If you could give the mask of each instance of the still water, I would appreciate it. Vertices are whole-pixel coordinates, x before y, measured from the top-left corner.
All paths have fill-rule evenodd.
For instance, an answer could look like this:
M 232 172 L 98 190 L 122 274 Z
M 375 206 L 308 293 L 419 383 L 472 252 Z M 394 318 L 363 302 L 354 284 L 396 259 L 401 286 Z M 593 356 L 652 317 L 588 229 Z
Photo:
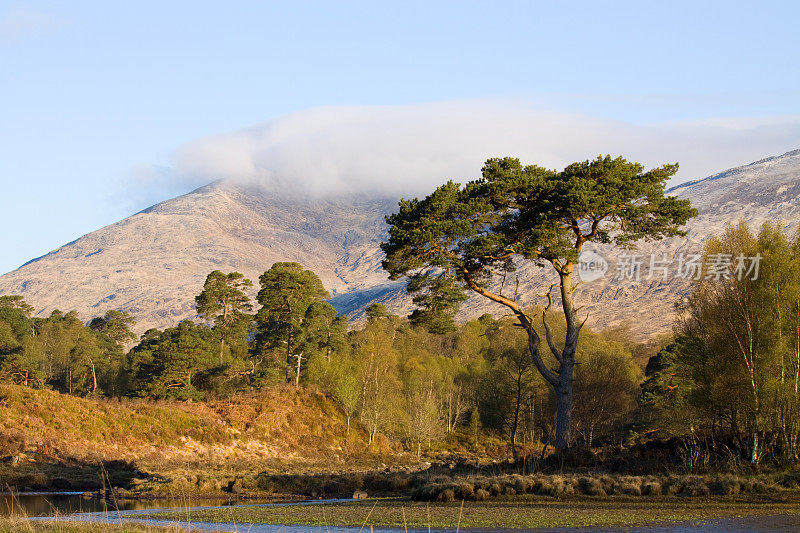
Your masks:
M 0 493 L 0 516 L 61 516 L 76 513 L 105 513 L 113 511 L 128 511 L 158 509 L 170 509 L 183 508 L 197 504 L 181 500 L 160 499 L 156 500 L 120 500 L 116 502 L 109 502 L 103 499 L 84 497 L 82 492 L 62 492 L 60 493 L 20 493 L 16 494 Z M 230 505 L 243 502 L 237 500 L 223 501 L 216 500 L 212 503 L 220 505 Z
M 152 510 L 182 509 L 187 511 L 234 505 L 278 506 L 299 504 L 297 503 L 257 503 L 250 501 L 245 502 L 234 500 L 198 507 L 185 500 L 170 500 L 120 501 L 117 505 L 109 504 L 102 500 L 85 498 L 82 493 L 23 493 L 15 495 L 0 494 L 0 516 L 25 514 L 35 520 L 56 516 L 61 520 L 99 522 L 112 524 L 140 522 L 155 525 L 175 525 L 174 521 L 155 520 L 143 518 Z M 701 522 L 640 527 L 560 529 L 544 531 L 575 532 L 579 531 L 598 532 L 635 532 L 660 533 L 675 532 L 679 533 L 700 532 L 710 533 L 721 531 L 740 533 L 751 532 L 800 531 L 800 515 L 774 515 L 768 516 L 705 520 Z M 212 531 L 238 533 L 303 533 L 308 532 L 331 533 L 362 533 L 363 528 L 345 527 L 338 528 L 299 526 L 286 526 L 278 524 L 253 524 L 209 523 L 190 521 L 180 521 L 176 523 L 190 531 Z M 417 530 L 398 528 L 375 528 L 374 533 L 423 533 L 428 530 Z M 514 531 L 503 528 L 484 528 L 472 530 L 461 528 L 461 532 L 500 533 L 510 533 Z M 317 500 L 298 503 L 302 505 L 342 502 L 350 500 Z

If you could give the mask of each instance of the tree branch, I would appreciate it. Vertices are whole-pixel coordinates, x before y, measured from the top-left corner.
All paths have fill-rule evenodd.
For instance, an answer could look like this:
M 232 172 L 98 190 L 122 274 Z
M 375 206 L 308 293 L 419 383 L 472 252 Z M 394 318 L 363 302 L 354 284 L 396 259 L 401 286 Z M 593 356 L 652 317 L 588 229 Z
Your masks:
M 559 350 L 554 341 L 551 328 L 547 320 L 546 315 L 552 305 L 552 298 L 551 293 L 555 285 L 551 285 L 546 295 L 548 302 L 542 313 L 542 320 L 545 331 L 545 338 L 550 349 L 554 356 L 560 364 L 563 363 L 563 353 Z
M 513 311 L 520 323 L 526 330 L 528 334 L 529 343 L 529 348 L 534 364 L 544 379 L 554 386 L 558 384 L 558 375 L 546 367 L 541 357 L 540 348 L 541 340 L 530 319 L 525 313 L 517 302 L 505 297 L 493 293 L 485 289 L 476 283 L 472 278 L 468 269 L 461 265 L 460 270 L 463 278 L 468 287 L 475 292 L 491 300 L 506 306 Z

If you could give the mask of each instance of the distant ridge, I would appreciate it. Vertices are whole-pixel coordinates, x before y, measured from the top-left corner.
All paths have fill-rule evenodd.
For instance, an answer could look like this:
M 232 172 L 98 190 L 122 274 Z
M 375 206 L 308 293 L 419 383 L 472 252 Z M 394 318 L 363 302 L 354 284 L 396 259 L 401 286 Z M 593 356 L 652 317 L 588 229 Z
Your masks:
M 310 200 L 219 180 L 176 198 L 152 206 L 125 219 L 84 236 L 28 263 L 0 278 L 0 294 L 20 294 L 44 316 L 54 309 L 76 310 L 85 321 L 110 309 L 124 309 L 137 316 L 139 332 L 151 327 L 165 328 L 194 315 L 193 300 L 210 270 L 239 271 L 255 281 L 275 261 L 297 261 L 316 272 L 332 295 L 332 304 L 355 319 L 371 301 L 383 301 L 394 311 L 405 315 L 412 309 L 402 282 L 391 282 L 380 266 L 382 254 L 378 246 L 386 232 L 384 216 L 397 208 L 396 198 L 360 196 Z M 689 223 L 687 237 L 642 244 L 637 251 L 644 256 L 701 251 L 708 236 L 722 231 L 726 224 L 743 219 L 757 227 L 767 220 L 779 220 L 793 230 L 800 221 L 800 150 L 795 150 L 673 187 L 668 193 L 692 200 L 701 215 Z M 575 295 L 587 304 L 590 325 L 602 328 L 628 323 L 645 336 L 669 331 L 674 321 L 674 303 L 690 289 L 684 280 L 616 280 L 614 274 L 620 251 L 601 246 L 596 249 L 611 262 L 607 278 L 583 285 Z M 529 266 L 519 269 L 521 303 L 532 306 L 548 284 L 545 271 Z M 500 313 L 504 310 L 485 300 L 473 298 L 464 307 L 461 318 L 475 317 L 485 312 Z

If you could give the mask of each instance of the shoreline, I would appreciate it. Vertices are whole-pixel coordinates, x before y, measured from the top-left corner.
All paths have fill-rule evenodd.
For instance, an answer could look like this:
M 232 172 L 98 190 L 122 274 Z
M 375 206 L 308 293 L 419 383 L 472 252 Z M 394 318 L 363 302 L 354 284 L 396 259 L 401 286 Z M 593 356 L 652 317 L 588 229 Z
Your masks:
M 584 499 L 564 500 L 505 501 L 479 505 L 474 502 L 463 504 L 424 504 L 394 500 L 352 500 L 334 499 L 289 503 L 224 506 L 196 506 L 183 509 L 160 509 L 82 513 L 61 517 L 36 517 L 33 522 L 97 523 L 179 527 L 195 530 L 264 533 L 297 533 L 319 528 L 348 533 L 369 527 L 376 532 L 395 533 L 399 531 L 415 532 L 452 530 L 456 527 L 465 532 L 501 533 L 532 529 L 543 531 L 708 531 L 726 530 L 747 531 L 762 527 L 766 531 L 776 529 L 770 526 L 794 528 L 800 527 L 800 509 L 795 502 L 753 502 L 747 503 L 719 500 L 701 502 L 671 499 L 674 509 L 665 511 L 660 500 L 644 506 L 632 499 L 605 499 L 589 502 Z M 262 513 L 261 518 L 283 518 L 273 521 L 258 519 L 258 512 Z M 390 514 L 396 518 L 394 522 L 386 519 Z M 210 519 L 209 513 L 216 514 L 216 519 Z M 398 518 L 402 511 L 403 522 Z

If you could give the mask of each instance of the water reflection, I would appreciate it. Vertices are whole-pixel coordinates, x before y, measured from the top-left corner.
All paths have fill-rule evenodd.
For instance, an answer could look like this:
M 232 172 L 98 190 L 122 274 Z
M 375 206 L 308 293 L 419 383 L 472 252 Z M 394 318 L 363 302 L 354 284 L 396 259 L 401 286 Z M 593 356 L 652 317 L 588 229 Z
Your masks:
M 66 515 L 76 513 L 102 513 L 118 510 L 122 511 L 173 508 L 184 508 L 198 504 L 179 499 L 137 500 L 120 500 L 113 502 L 98 498 L 86 498 L 82 492 L 65 492 L 61 493 L 22 493 L 16 494 L 0 493 L 0 518 L 13 515 L 34 516 L 47 516 Z M 241 502 L 236 501 L 214 501 L 218 505 L 230 505 Z

